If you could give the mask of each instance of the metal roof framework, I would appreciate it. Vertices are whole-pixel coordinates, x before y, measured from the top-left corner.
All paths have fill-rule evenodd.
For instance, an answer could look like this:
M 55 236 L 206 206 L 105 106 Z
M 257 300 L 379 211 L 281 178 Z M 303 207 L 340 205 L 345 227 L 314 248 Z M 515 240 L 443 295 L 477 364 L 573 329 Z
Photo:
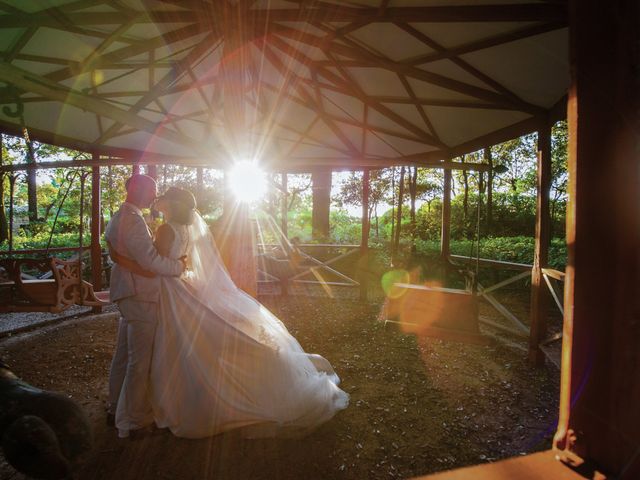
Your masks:
M 403 164 L 447 166 L 451 158 L 531 132 L 551 119 L 562 118 L 569 78 L 567 12 L 565 2 L 526 0 L 358 0 L 349 2 L 289 0 L 123 0 L 116 2 L 97 0 L 51 0 L 46 2 L 2 0 L 0 8 L 0 131 L 20 135 L 23 121 L 33 139 L 131 162 L 177 164 L 221 168 L 240 158 L 257 158 L 266 168 L 278 171 L 308 171 L 315 168 L 348 169 L 375 168 Z

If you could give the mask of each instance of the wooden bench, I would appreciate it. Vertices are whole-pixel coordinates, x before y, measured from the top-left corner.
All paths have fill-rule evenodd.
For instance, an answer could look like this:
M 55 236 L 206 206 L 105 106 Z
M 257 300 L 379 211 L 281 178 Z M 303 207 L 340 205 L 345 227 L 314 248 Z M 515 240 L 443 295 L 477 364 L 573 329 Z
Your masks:
M 98 306 L 104 306 L 109 303 L 96 297 L 93 286 L 80 278 L 80 266 L 78 261 L 66 261 L 56 258 L 34 258 L 4 259 L 0 261 L 8 277 L 0 283 L 0 312 L 42 312 L 59 313 L 73 305 Z M 25 274 L 25 270 L 35 270 L 41 273 L 51 272 L 51 278 L 43 279 L 30 277 Z

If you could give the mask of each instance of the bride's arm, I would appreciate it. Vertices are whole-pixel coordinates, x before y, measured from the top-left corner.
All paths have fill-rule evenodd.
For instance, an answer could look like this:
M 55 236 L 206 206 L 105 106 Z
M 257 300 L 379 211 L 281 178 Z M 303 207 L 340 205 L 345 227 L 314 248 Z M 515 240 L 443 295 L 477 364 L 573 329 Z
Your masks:
M 157 229 L 155 241 L 154 243 L 159 254 L 164 257 L 168 257 L 175 237 L 173 230 L 168 224 L 163 224 Z

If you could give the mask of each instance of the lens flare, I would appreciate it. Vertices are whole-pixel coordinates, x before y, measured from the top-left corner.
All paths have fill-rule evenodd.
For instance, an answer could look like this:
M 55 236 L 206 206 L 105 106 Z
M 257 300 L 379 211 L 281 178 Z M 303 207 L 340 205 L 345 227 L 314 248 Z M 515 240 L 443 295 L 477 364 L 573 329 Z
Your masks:
M 237 200 L 246 203 L 252 203 L 262 198 L 266 191 L 266 181 L 264 172 L 259 168 L 255 162 L 247 161 L 239 161 L 230 171 L 228 185 Z
M 394 285 L 397 283 L 410 283 L 410 276 L 408 271 L 399 269 L 400 270 L 392 270 L 385 273 L 382 277 L 381 281 L 383 290 L 388 298 L 398 298 L 405 293 L 405 289 Z

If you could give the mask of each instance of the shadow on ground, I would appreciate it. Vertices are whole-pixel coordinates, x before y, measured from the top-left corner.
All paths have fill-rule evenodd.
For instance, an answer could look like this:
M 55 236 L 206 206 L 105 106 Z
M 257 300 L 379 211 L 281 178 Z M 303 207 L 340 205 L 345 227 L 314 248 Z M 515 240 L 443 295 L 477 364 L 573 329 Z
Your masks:
M 238 479 L 403 478 L 466 465 L 486 462 L 548 448 L 556 421 L 559 375 L 555 368 L 530 369 L 523 352 L 499 346 L 475 346 L 411 337 L 379 322 L 380 303 L 364 304 L 348 298 L 335 299 L 306 296 L 264 298 L 264 303 L 279 316 L 307 351 L 321 354 L 332 362 L 351 398 L 351 406 L 308 437 L 298 440 L 245 440 L 232 433 L 195 441 L 175 438 L 169 433 L 134 441 L 117 439 L 115 431 L 105 426 L 103 412 L 109 364 L 115 341 L 116 325 L 112 319 L 77 320 L 1 341 L 0 354 L 23 379 L 39 387 L 65 392 L 85 407 L 94 426 L 96 441 L 92 454 L 79 468 L 77 479 L 157 480 L 162 479 Z M 0 478 L 20 480 L 25 478 L 0 459 Z

